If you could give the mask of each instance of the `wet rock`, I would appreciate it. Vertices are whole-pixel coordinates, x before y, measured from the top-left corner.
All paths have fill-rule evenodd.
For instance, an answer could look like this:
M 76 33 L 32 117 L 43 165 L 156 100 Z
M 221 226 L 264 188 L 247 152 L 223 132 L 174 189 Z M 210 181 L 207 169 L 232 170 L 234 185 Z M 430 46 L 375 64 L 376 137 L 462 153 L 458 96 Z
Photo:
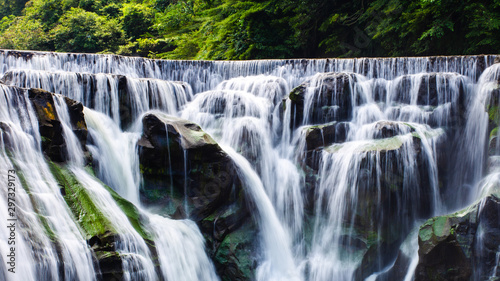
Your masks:
M 146 205 L 159 207 L 165 213 L 175 218 L 181 219 L 188 217 L 196 222 L 207 241 L 207 247 L 223 280 L 249 280 L 255 264 L 243 262 L 242 257 L 235 253 L 228 257 L 224 252 L 235 250 L 246 252 L 249 256 L 253 256 L 253 251 L 249 248 L 252 243 L 243 242 L 234 244 L 230 242 L 244 234 L 237 232 L 242 227 L 249 227 L 255 229 L 247 207 L 248 203 L 237 175 L 235 166 L 231 159 L 212 138 L 197 125 L 189 121 L 161 114 L 148 114 L 143 119 L 144 133 L 138 143 L 139 149 L 139 159 L 144 180 L 144 184 L 141 189 L 141 198 Z
M 350 85 L 355 78 L 355 74 L 341 73 L 325 73 L 314 76 L 314 78 L 301 84 L 290 92 L 289 97 L 292 106 L 291 113 L 293 117 L 291 122 L 291 127 L 295 128 L 303 124 L 304 116 L 308 120 L 307 124 L 321 123 L 325 123 L 333 121 L 347 121 L 351 119 L 352 115 L 352 108 L 354 103 L 352 96 Z
M 94 201 L 93 195 L 81 184 L 71 170 L 66 165 L 49 162 L 50 169 L 61 190 L 64 199 L 80 228 L 83 237 L 85 238 L 88 245 L 92 250 L 95 267 L 99 268 L 100 280 L 128 280 L 126 275 L 124 275 L 123 263 L 127 258 L 127 253 L 121 254 L 117 252 L 118 243 L 128 238 L 124 238 L 127 234 L 118 232 L 114 225 L 103 212 Z M 109 193 L 137 232 L 144 240 L 149 249 L 153 263 L 156 267 L 156 271 L 159 272 L 158 255 L 155 244 L 146 227 L 149 223 L 149 219 L 139 211 L 136 206 L 122 197 L 109 187 L 103 184 L 103 186 Z M 133 268 L 128 273 L 132 275 L 136 273 Z M 57 237 L 54 237 L 56 246 L 58 244 Z
M 307 127 L 305 128 L 306 132 L 305 134 L 306 142 L 306 150 L 312 150 L 330 145 L 334 143 L 340 143 L 345 141 L 347 137 L 349 130 L 349 123 L 345 122 L 333 122 L 327 124 Z
M 432 200 L 431 177 L 425 155 L 423 151 L 421 139 L 417 136 L 407 135 L 361 142 L 335 144 L 325 149 L 323 165 L 337 165 L 339 162 L 332 162 L 336 155 L 340 155 L 345 145 L 353 154 L 349 165 L 356 165 L 352 168 L 360 172 L 352 180 L 352 189 L 346 190 L 343 220 L 345 227 L 354 230 L 350 236 L 351 240 L 358 239 L 366 241 L 362 261 L 355 273 L 356 280 L 363 280 L 375 272 L 379 271 L 392 263 L 396 258 L 403 237 L 407 236 L 412 228 L 411 222 L 416 219 L 428 217 L 432 208 Z M 411 164 L 404 164 L 405 155 L 416 155 Z M 330 187 L 323 186 L 322 188 L 335 189 L 334 185 Z
M 214 140 L 197 125 L 188 121 L 173 117 L 148 114 L 143 118 L 144 132 L 143 138 L 139 141 L 140 155 L 140 161 L 144 176 L 150 184 L 144 184 L 143 194 L 145 201 L 152 203 L 167 197 L 171 187 L 174 193 L 180 195 L 180 199 L 187 199 L 187 212 L 191 218 L 198 220 L 206 217 L 218 208 L 220 204 L 226 201 L 231 194 L 233 185 L 237 179 L 233 162 Z M 156 198 L 152 193 L 153 189 L 157 192 L 161 191 L 160 197 Z M 171 179 L 173 185 L 169 184 Z
M 496 255 L 499 250 L 500 240 L 500 200 L 495 194 L 483 198 L 479 203 L 453 214 L 432 218 L 422 225 L 419 232 L 419 261 L 415 275 L 415 280 L 486 280 L 496 264 Z
M 11 140 L 9 136 L 12 134 L 12 129 L 9 124 L 2 122 L 0 122 L 0 137 L 3 142 L 4 145 L 8 148 L 12 148 L 13 144 L 14 144 L 12 140 Z
M 42 140 L 42 150 L 52 161 L 59 162 L 65 162 L 68 158 L 66 145 L 60 120 L 55 108 L 53 96 L 54 94 L 41 89 L 29 89 L 28 92 L 29 98 L 36 112 L 39 125 L 39 129 Z M 82 149 L 86 152 L 86 142 L 88 132 L 84 117 L 82 104 L 68 98 L 64 98 L 68 108 L 71 121 L 72 130 L 80 141 Z
M 381 274 L 377 276 L 376 281 L 385 281 L 400 280 L 404 280 L 408 272 L 410 265 L 411 259 L 405 254 L 400 250 L 398 253 L 398 255 L 394 264 L 388 271 Z
M 214 264 L 219 275 L 223 281 L 231 281 L 236 280 L 241 281 L 253 279 L 253 273 L 258 263 L 258 261 L 254 253 L 258 250 L 258 240 L 255 238 L 258 234 L 253 225 L 247 224 L 235 231 L 224 237 L 213 257 Z
M 416 130 L 407 123 L 398 122 L 392 121 L 380 121 L 375 124 L 375 128 L 376 132 L 374 136 L 374 138 L 378 139 L 385 138 L 390 138 L 399 135 L 405 134 L 410 132 L 414 132 Z

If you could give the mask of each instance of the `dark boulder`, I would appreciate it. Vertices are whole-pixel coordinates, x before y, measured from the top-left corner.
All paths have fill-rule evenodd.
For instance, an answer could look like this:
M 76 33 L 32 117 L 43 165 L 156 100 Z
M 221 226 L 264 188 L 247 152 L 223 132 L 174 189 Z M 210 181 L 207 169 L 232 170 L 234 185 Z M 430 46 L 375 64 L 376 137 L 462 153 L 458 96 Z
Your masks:
M 345 122 L 333 122 L 328 124 L 306 127 L 305 130 L 306 146 L 306 150 L 313 150 L 322 147 L 328 146 L 334 143 L 341 143 L 345 141 L 347 137 L 349 130 L 349 123 Z
M 29 89 L 28 92 L 30 100 L 35 110 L 39 125 L 39 129 L 42 140 L 42 150 L 52 161 L 59 162 L 64 162 L 68 159 L 67 150 L 60 119 L 55 108 L 53 96 L 54 94 L 41 89 Z M 68 98 L 64 98 L 69 111 L 69 115 L 71 120 L 72 131 L 74 132 L 81 144 L 82 149 L 86 151 L 87 128 L 83 112 L 83 105 L 80 103 Z
M 412 222 L 420 218 L 428 217 L 433 207 L 432 200 L 431 177 L 421 139 L 417 136 L 406 135 L 355 143 L 335 144 L 325 149 L 323 155 L 322 166 L 334 165 L 335 154 L 341 153 L 344 145 L 348 145 L 353 154 L 349 165 L 356 163 L 352 168 L 360 172 L 352 180 L 352 187 L 346 190 L 343 217 L 343 225 L 348 229 L 345 233 L 352 233 L 346 240 L 353 241 L 366 241 L 362 261 L 355 273 L 355 280 L 362 280 L 388 266 L 396 259 L 399 247 L 403 241 L 401 237 L 406 237 L 412 229 Z M 413 164 L 404 164 L 406 152 L 416 157 Z M 330 189 L 339 188 L 335 186 L 321 186 Z M 357 145 L 356 149 L 352 150 L 352 145 Z
M 419 232 L 419 262 L 415 274 L 415 280 L 487 280 L 496 265 L 496 256 L 499 251 L 500 239 L 500 200 L 495 194 L 483 198 L 479 203 L 453 214 L 432 218 L 422 225 Z
M 239 230 L 243 227 L 255 231 L 255 227 L 247 207 L 248 203 L 238 178 L 235 165 L 231 159 L 212 138 L 197 125 L 189 121 L 161 114 L 148 114 L 143 119 L 143 137 L 138 141 L 139 153 L 139 159 L 144 180 L 141 190 L 141 199 L 146 205 L 155 206 L 171 217 L 178 219 L 189 217 L 197 223 L 207 242 L 208 251 L 213 260 L 217 270 L 223 280 L 250 280 L 255 265 L 253 262 L 243 260 L 254 260 L 252 236 Z M 247 253 L 245 257 L 231 251 Z
M 384 272 L 377 276 L 376 281 L 387 281 L 400 280 L 404 280 L 408 272 L 410 266 L 411 260 L 407 255 L 400 250 L 399 249 L 398 255 L 395 261 L 393 266 L 388 270 Z
M 177 195 L 182 201 L 187 200 L 188 206 L 179 205 L 175 207 L 187 208 L 190 217 L 195 220 L 205 218 L 214 211 L 224 202 L 229 199 L 236 176 L 234 164 L 229 157 L 212 138 L 197 125 L 188 121 L 164 115 L 147 114 L 143 119 L 144 133 L 138 144 L 140 149 L 140 162 L 145 179 L 150 184 L 144 184 L 143 194 L 145 201 L 150 203 Z M 161 190 L 160 199 L 153 196 L 153 189 L 157 191 Z M 174 193 L 169 195 L 170 188 Z
M 352 115 L 352 108 L 356 101 L 352 98 L 351 86 L 352 82 L 356 79 L 354 74 L 346 73 L 322 73 L 303 83 L 291 91 L 288 98 L 291 100 L 291 116 L 293 117 L 290 125 L 293 129 L 303 124 L 303 120 L 308 120 L 306 124 L 319 123 L 325 123 L 333 121 L 347 121 L 351 119 Z

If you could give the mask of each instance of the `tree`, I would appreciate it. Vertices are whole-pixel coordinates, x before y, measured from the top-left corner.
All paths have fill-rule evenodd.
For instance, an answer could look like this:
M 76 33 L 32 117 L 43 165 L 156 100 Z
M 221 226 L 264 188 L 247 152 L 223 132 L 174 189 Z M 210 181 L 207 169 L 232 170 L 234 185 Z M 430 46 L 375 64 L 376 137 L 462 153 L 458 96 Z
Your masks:
M 0 37 L 0 48 L 11 49 L 38 50 L 43 48 L 46 43 L 47 37 L 42 27 L 42 25 L 39 21 L 31 19 L 27 17 L 18 17 L 12 18 L 4 17 L 2 26 L 3 25 L 7 26 Z
M 154 22 L 154 10 L 146 5 L 142 4 L 127 3 L 123 5 L 122 10 L 123 17 L 122 15 L 123 28 L 128 38 L 133 41 L 137 39 L 142 35 L 149 32 Z
M 54 46 L 57 51 L 72 52 L 114 52 L 118 50 L 119 45 L 125 43 L 123 31 L 120 29 L 120 25 L 116 19 L 107 19 L 92 12 L 88 12 L 82 9 L 76 8 L 72 8 L 60 18 L 57 25 L 50 33 L 54 41 Z

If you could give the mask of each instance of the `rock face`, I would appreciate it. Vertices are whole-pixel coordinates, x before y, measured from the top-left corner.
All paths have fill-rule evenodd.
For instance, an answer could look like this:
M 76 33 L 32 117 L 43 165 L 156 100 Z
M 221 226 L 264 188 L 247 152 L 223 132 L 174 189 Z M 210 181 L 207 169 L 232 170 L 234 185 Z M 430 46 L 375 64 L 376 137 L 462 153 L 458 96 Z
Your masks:
M 454 214 L 432 218 L 422 225 L 419 232 L 419 261 L 415 275 L 415 280 L 487 280 L 492 274 L 491 270 L 496 267 L 496 256 L 499 251 L 500 239 L 500 199 L 495 195 L 490 195 L 477 204 Z
M 304 119 L 308 120 L 307 124 L 316 123 L 324 123 L 334 121 L 345 121 L 350 120 L 352 113 L 352 107 L 354 103 L 351 90 L 351 81 L 354 81 L 355 77 L 353 74 L 343 73 L 323 73 L 316 75 L 313 79 L 303 83 L 291 91 L 289 98 L 291 101 L 293 120 L 291 126 L 295 128 L 303 124 Z
M 66 145 L 62 130 L 61 122 L 55 109 L 53 94 L 49 92 L 39 89 L 28 89 L 29 98 L 37 115 L 39 125 L 39 129 L 42 139 L 42 150 L 52 161 L 59 162 L 65 162 L 68 158 Z M 74 132 L 81 144 L 82 149 L 86 150 L 87 133 L 88 133 L 84 117 L 82 104 L 73 100 L 64 97 L 65 102 L 68 107 L 73 132 Z
M 197 125 L 189 121 L 161 114 L 148 114 L 143 119 L 143 137 L 138 141 L 140 163 L 144 179 L 144 184 L 141 190 L 141 198 L 146 204 L 163 208 L 163 212 L 175 218 L 183 218 L 188 217 L 196 222 L 207 240 L 209 250 L 217 270 L 223 280 L 247 280 L 251 278 L 254 242 L 252 231 L 254 227 L 248 210 L 245 196 L 238 179 L 234 164 L 230 158 L 210 136 Z M 239 230 L 243 225 L 247 230 L 243 231 Z
M 50 168 L 61 189 L 61 193 L 80 226 L 84 237 L 95 255 L 94 260 L 100 271 L 100 280 L 128 280 L 124 274 L 123 263 L 124 258 L 116 251 L 120 238 L 120 233 L 112 227 L 112 224 L 94 202 L 92 196 L 81 184 L 67 167 L 51 162 Z M 148 245 L 153 259 L 157 259 L 156 248 L 154 242 L 148 235 L 144 228 L 143 222 L 145 221 L 136 207 L 131 203 L 120 196 L 110 188 L 105 186 L 108 191 L 134 227 Z
M 410 75 L 406 75 L 402 76 L 396 80 L 396 91 L 397 95 L 391 99 L 397 102 L 409 104 L 412 102 L 412 95 L 410 95 L 410 91 L 416 91 L 416 104 L 423 106 L 437 106 L 449 102 L 458 102 L 463 107 L 465 100 L 465 85 L 462 76 L 457 73 L 422 73 L 424 74 Z M 445 93 L 454 93 L 458 94 L 457 96 L 447 95 Z
M 356 280 L 363 280 L 374 272 L 379 271 L 390 264 L 398 254 L 398 247 L 402 242 L 402 238 L 409 234 L 412 226 L 410 222 L 417 218 L 428 217 L 432 206 L 432 193 L 429 172 L 422 146 L 421 138 L 411 136 L 411 140 L 402 140 L 399 135 L 394 137 L 375 140 L 359 148 L 357 160 L 353 159 L 351 163 L 358 163 L 361 172 L 354 180 L 356 189 L 345 194 L 347 205 L 344 220 L 347 227 L 355 230 L 356 235 L 348 237 L 349 242 L 358 241 L 363 244 L 364 252 L 360 267 L 355 271 Z M 417 155 L 412 166 L 408 166 L 401 161 L 406 153 Z M 331 153 L 339 153 L 342 148 L 334 146 L 325 149 Z M 355 192 L 356 201 L 348 200 L 355 195 L 351 192 Z M 414 175 L 409 179 L 409 174 Z
M 341 237 L 342 243 L 362 256 L 362 260 L 355 274 L 355 280 L 361 280 L 391 264 L 398 255 L 398 249 L 403 237 L 409 234 L 412 228 L 411 222 L 416 219 L 429 217 L 432 206 L 432 181 L 421 137 L 411 125 L 403 122 L 380 121 L 366 126 L 373 126 L 367 129 L 370 140 L 345 142 L 346 130 L 343 123 L 332 123 L 322 126 L 305 128 L 306 161 L 303 167 L 307 174 L 306 179 L 307 198 L 305 204 L 308 213 L 314 213 L 318 208 L 317 204 L 324 204 L 323 209 L 336 189 L 345 188 L 343 211 L 341 215 L 346 234 Z M 361 171 L 343 182 L 338 180 L 330 181 L 326 180 L 330 177 L 338 179 L 342 176 L 330 174 L 334 165 L 349 165 L 348 170 Z M 434 134 L 438 134 L 441 130 L 430 130 L 424 134 Z M 335 143 L 324 147 L 324 139 Z M 334 137 L 336 129 L 341 133 L 341 137 Z M 317 197 L 324 198 L 325 203 L 318 202 Z M 413 157 L 409 163 L 404 162 L 407 157 Z M 402 267 L 407 265 L 400 261 Z
M 347 137 L 349 130 L 349 123 L 345 122 L 332 122 L 324 125 L 312 126 L 305 128 L 306 132 L 305 134 L 306 144 L 306 150 L 313 150 L 321 147 L 325 147 L 330 145 L 334 143 L 341 143 L 345 141 Z

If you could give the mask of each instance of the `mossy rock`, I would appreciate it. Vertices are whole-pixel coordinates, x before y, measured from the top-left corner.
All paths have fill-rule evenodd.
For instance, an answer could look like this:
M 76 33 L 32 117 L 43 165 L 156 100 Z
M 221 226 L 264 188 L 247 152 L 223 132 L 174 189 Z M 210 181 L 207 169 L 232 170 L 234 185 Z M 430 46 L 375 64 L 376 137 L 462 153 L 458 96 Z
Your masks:
M 500 199 L 495 195 L 489 195 L 478 202 L 460 211 L 453 214 L 431 218 L 421 226 L 418 237 L 419 249 L 419 261 L 415 276 L 416 280 L 486 280 L 496 264 L 496 255 L 500 241 Z
M 224 237 L 222 242 L 217 249 L 213 258 L 214 264 L 219 275 L 223 281 L 238 281 L 255 280 L 255 270 L 258 263 L 257 258 L 257 238 L 258 234 L 254 227 L 251 225 L 246 224 L 245 226 Z
M 55 163 L 51 162 L 49 164 L 53 175 L 59 184 L 63 196 L 84 233 L 85 237 L 88 239 L 95 236 L 101 236 L 108 232 L 115 233 L 117 232 L 111 227 L 111 223 L 102 212 L 94 203 L 91 197 L 84 188 L 77 180 L 73 174 L 65 167 Z
M 116 251 L 116 243 L 120 234 L 113 228 L 112 224 L 101 210 L 94 203 L 92 197 L 80 183 L 68 168 L 63 165 L 52 162 L 49 162 L 50 168 L 61 189 L 61 193 L 79 225 L 83 235 L 87 240 L 87 244 L 92 248 L 104 280 L 111 278 L 118 280 L 124 280 L 122 264 L 122 257 Z M 101 183 L 108 191 L 129 220 L 129 221 L 135 229 L 142 237 L 148 245 L 154 260 L 158 260 L 154 243 L 144 225 L 145 217 L 142 217 L 138 209 L 131 203 L 120 196 L 114 191 L 106 185 Z M 88 174 L 93 174 L 92 168 L 87 167 Z
M 432 209 L 432 200 L 431 177 L 425 153 L 422 147 L 422 139 L 410 133 L 393 137 L 363 141 L 348 142 L 341 144 L 336 144 L 324 149 L 323 157 L 341 157 L 345 148 L 353 158 L 350 162 L 359 173 L 352 183 L 352 187 L 347 189 L 345 196 L 346 212 L 342 218 L 346 228 L 354 230 L 346 237 L 347 241 L 361 241 L 365 246 L 360 248 L 362 259 L 359 267 L 356 271 L 356 280 L 361 280 L 389 265 L 396 259 L 402 238 L 409 234 L 413 227 L 411 222 L 423 218 L 428 218 Z M 401 159 L 406 152 L 415 156 L 415 162 L 411 165 L 404 165 Z M 407 175 L 413 175 L 410 180 Z M 355 196 L 356 200 L 349 200 Z

